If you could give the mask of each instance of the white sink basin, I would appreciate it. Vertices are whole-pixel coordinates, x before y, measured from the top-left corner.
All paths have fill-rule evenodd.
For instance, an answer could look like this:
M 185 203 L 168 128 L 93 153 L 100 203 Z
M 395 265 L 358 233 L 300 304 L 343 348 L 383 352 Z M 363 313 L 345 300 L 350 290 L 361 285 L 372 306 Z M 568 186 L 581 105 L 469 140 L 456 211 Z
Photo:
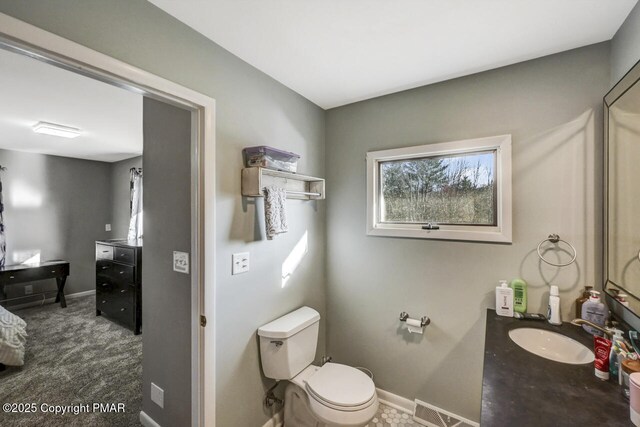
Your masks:
M 594 361 L 594 354 L 590 349 L 578 342 L 561 334 L 545 330 L 530 328 L 518 328 L 509 331 L 509 337 L 520 347 L 534 354 L 544 358 L 563 363 L 572 364 L 586 364 Z

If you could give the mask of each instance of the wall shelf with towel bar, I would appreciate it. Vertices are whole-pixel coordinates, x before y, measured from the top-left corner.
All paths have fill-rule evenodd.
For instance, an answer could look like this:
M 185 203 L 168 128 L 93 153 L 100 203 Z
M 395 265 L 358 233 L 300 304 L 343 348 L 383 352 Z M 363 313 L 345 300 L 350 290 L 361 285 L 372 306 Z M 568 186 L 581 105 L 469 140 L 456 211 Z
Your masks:
M 322 178 L 307 176 L 294 173 L 279 171 L 258 167 L 242 168 L 242 195 L 249 197 L 264 197 L 263 190 L 265 186 L 274 185 L 285 189 L 287 193 L 287 198 L 307 200 L 320 200 L 325 199 L 325 180 Z

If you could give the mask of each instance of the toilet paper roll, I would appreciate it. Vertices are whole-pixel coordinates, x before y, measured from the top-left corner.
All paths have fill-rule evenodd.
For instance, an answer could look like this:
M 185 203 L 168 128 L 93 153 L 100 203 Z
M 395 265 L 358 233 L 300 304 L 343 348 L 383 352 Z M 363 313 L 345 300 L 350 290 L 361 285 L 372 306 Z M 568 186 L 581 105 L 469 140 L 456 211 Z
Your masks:
M 408 331 L 411 333 L 415 333 L 422 334 L 423 332 L 423 328 L 421 325 L 421 320 L 408 318 L 406 321 Z

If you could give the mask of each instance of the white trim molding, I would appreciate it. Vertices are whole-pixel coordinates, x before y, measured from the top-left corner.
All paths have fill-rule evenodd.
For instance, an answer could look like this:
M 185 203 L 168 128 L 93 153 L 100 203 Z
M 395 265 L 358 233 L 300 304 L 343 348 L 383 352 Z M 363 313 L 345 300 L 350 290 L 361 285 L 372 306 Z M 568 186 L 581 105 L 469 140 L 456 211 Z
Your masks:
M 16 305 L 9 306 L 10 309 L 15 310 L 36 306 L 40 306 L 44 304 L 53 303 L 55 302 L 56 297 L 46 298 L 25 303 Z M 94 288 L 93 290 L 83 291 L 75 293 L 69 294 L 65 294 L 65 299 L 71 299 L 78 298 L 86 296 L 95 295 L 96 292 Z M 34 298 L 38 296 L 38 293 L 33 295 L 26 295 L 22 298 L 34 297 Z M 52 291 L 46 291 L 52 293 L 57 291 L 50 290 Z
M 192 228 L 191 339 L 192 426 L 215 426 L 215 318 L 214 314 L 216 290 L 214 269 L 215 263 L 215 99 L 183 86 L 7 15 L 0 13 L 0 48 L 5 48 L 83 75 L 106 82 L 191 111 L 193 119 L 192 138 Z M 207 316 L 206 328 L 201 326 L 201 316 Z
M 161 425 L 159 424 L 143 411 L 140 411 L 139 418 L 141 424 L 145 427 L 161 427 Z
M 376 388 L 376 390 L 379 401 L 385 405 L 406 413 L 412 415 L 414 411 L 415 405 L 414 401 L 408 399 L 404 397 L 400 396 L 379 388 Z
M 273 416 L 262 425 L 262 427 L 282 427 L 284 424 L 284 415 L 283 410 L 279 410 L 281 411 L 276 412 Z
M 65 295 L 65 298 L 68 299 L 78 298 L 86 296 L 95 295 L 97 290 L 93 289 L 91 290 L 84 291 L 73 293 L 74 294 Z M 52 299 L 55 301 L 55 298 Z
M 512 206 L 511 135 L 497 136 L 432 144 L 410 147 L 369 152 L 366 157 L 367 165 L 367 235 L 376 236 L 490 242 L 501 243 L 512 243 Z M 395 223 L 381 222 L 380 217 L 380 163 L 389 161 L 476 153 L 485 151 L 496 151 L 496 204 L 497 226 L 453 225 L 439 225 L 439 229 L 422 229 L 423 224 Z

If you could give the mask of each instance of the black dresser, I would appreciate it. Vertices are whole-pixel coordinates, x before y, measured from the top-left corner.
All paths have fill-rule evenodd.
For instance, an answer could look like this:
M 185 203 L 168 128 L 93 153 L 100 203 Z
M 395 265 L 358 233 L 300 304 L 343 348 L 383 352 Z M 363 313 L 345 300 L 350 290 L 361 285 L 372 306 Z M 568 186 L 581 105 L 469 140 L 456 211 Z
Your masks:
M 141 333 L 142 300 L 141 283 L 142 261 L 142 245 L 122 240 L 96 241 L 96 315 L 104 315 L 108 318 L 130 328 L 137 335 Z

